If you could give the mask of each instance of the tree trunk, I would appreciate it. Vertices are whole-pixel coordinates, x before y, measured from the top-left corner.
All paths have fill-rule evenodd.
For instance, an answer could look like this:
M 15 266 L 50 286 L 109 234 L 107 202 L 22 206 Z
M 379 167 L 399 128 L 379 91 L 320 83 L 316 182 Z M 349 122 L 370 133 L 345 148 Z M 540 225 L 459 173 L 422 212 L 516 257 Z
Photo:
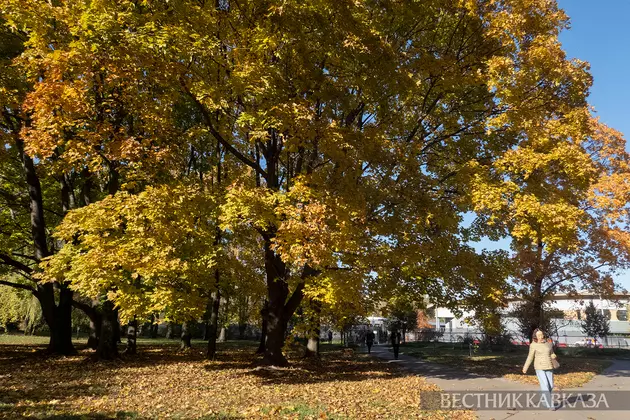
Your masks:
M 107 300 L 102 305 L 102 323 L 98 346 L 96 354 L 97 358 L 103 360 L 111 360 L 116 358 L 119 356 L 117 346 L 118 343 L 115 330 L 118 322 L 113 303 Z
M 158 333 L 158 329 L 159 323 L 158 325 L 158 320 L 154 314 L 152 314 L 151 317 L 151 321 L 149 334 L 150 338 L 154 339 L 157 338 Z
M 47 351 L 52 354 L 66 355 L 75 353 L 72 341 L 71 313 L 72 307 L 72 291 L 65 286 L 55 283 L 37 284 L 36 296 L 42 307 L 44 318 L 50 330 L 50 339 Z M 15 141 L 24 172 L 29 195 L 30 211 L 31 237 L 33 241 L 34 255 L 37 262 L 50 255 L 47 242 L 47 237 L 43 206 L 43 196 L 40 182 L 32 158 L 25 153 L 23 141 L 16 134 Z M 55 286 L 59 287 L 59 306 L 55 302 Z
M 124 352 L 126 354 L 137 354 L 137 321 L 134 316 L 134 320 L 129 323 L 127 329 L 127 344 L 126 348 Z
M 118 319 L 118 312 L 119 314 L 118 308 L 115 308 L 114 311 L 113 317 L 112 319 L 116 321 L 113 323 L 114 329 L 114 334 L 116 342 L 117 343 L 122 343 L 122 339 L 121 328 L 120 323 Z
M 266 349 L 266 343 L 268 327 L 267 323 L 268 317 L 268 302 L 266 299 L 260 312 L 262 321 L 260 343 L 258 348 L 255 354 L 261 354 L 265 353 Z
M 282 273 L 282 277 L 275 275 L 281 267 L 284 272 L 284 264 L 279 258 L 274 257 L 274 259 L 279 266 L 267 271 L 267 284 L 269 305 L 267 325 L 267 337 L 265 353 L 263 360 L 265 364 L 283 366 L 288 364 L 286 358 L 282 353 L 282 349 L 284 344 L 287 324 L 288 319 L 285 313 L 285 304 L 288 294 L 288 286 L 284 279 L 284 273 Z
M 224 342 L 228 340 L 229 330 L 229 305 L 230 301 L 229 296 L 225 296 L 224 299 L 223 315 L 222 326 L 219 332 L 218 342 Z
M 73 301 L 72 303 L 74 307 L 83 311 L 90 320 L 90 332 L 87 344 L 88 348 L 95 350 L 98 348 L 98 343 L 100 336 L 101 327 L 102 323 L 102 315 L 98 308 L 98 300 L 93 300 L 90 304 L 84 303 L 80 301 Z
M 138 325 L 137 331 L 136 333 L 138 337 L 143 337 L 146 333 L 147 323 L 142 323 Z
M 319 329 L 316 331 L 312 331 L 308 339 L 306 350 L 306 357 L 319 357 L 319 350 L 320 344 Z
M 528 336 L 531 340 L 534 330 L 538 328 L 543 329 L 544 322 L 543 307 L 543 303 L 541 298 L 536 297 L 532 301 L 532 313 L 530 319 L 529 332 Z M 544 331 L 545 334 L 550 334 L 550 331 Z
M 217 346 L 217 337 L 221 294 L 220 283 L 221 277 L 219 268 L 216 268 L 214 272 L 215 279 L 214 290 L 211 295 L 209 324 L 206 330 L 206 334 L 208 338 L 208 345 L 206 355 L 207 359 L 214 360 L 216 356 Z M 222 174 L 221 143 L 217 137 L 215 153 L 216 165 L 216 186 L 217 190 L 221 189 L 222 183 Z M 222 239 L 222 232 L 219 225 L 218 217 L 215 221 L 216 223 L 214 245 L 219 246 Z
M 90 319 L 90 333 L 88 339 L 87 346 L 93 350 L 97 350 L 99 341 L 102 323 L 102 316 L 99 314 L 98 318 Z
M 64 285 L 59 285 L 59 303 L 56 305 L 54 301 L 54 294 L 51 283 L 50 294 L 44 299 L 49 300 L 45 303 L 41 302 L 43 309 L 46 305 L 46 313 L 48 314 L 45 318 L 50 330 L 50 339 L 47 351 L 50 354 L 68 355 L 77 353 L 72 342 L 72 323 L 71 319 L 72 309 L 72 298 L 73 292 Z
M 308 265 L 304 267 L 301 277 L 303 281 L 299 283 L 289 298 L 289 289 L 287 281 L 288 272 L 286 266 L 279 256 L 271 248 L 271 241 L 268 236 L 265 241 L 265 267 L 267 280 L 268 302 L 269 300 L 268 323 L 266 349 L 263 362 L 268 365 L 286 366 L 288 363 L 281 351 L 284 345 L 288 321 L 294 313 L 302 300 L 303 294 L 304 280 L 308 277 L 319 274 Z
M 207 353 L 206 357 L 211 360 L 214 360 L 216 356 L 216 347 L 218 331 L 218 325 L 220 302 L 221 297 L 218 288 L 212 293 L 211 304 L 211 310 L 209 323 L 207 331 L 208 340 L 208 344 Z M 219 273 L 218 268 L 215 272 L 215 279 L 218 286 L 219 280 Z
M 317 301 L 311 300 L 310 305 L 312 312 L 309 322 L 309 335 L 306 348 L 305 357 L 319 357 L 320 339 L 321 330 L 320 327 L 320 323 L 321 303 Z
M 286 280 L 287 274 L 286 265 L 276 253 L 271 249 L 271 237 L 265 238 L 265 266 L 267 282 L 268 302 L 267 339 L 265 352 L 263 362 L 269 365 L 286 366 L 288 363 L 282 352 L 283 348 L 288 320 L 295 309 L 290 313 L 285 306 L 289 293 L 288 285 Z
M 249 316 L 249 297 L 245 296 L 243 297 L 237 298 L 238 316 L 238 340 L 244 340 L 245 338 Z
M 173 337 L 173 333 L 174 327 L 172 322 L 168 322 L 167 325 L 165 337 L 167 339 L 172 339 Z
M 530 280 L 533 288 L 531 295 L 532 312 L 529 316 L 531 320 L 529 326 L 529 339 L 531 340 L 533 333 L 536 328 L 544 329 L 543 308 L 544 297 L 542 287 L 544 277 L 543 262 L 544 245 L 540 236 L 539 235 L 537 247 L 537 256 L 532 267 Z M 550 332 L 544 331 L 547 335 Z
M 543 279 L 540 277 L 534 279 L 531 299 L 532 307 L 531 313 L 532 312 L 529 316 L 530 321 L 529 326 L 529 332 L 528 336 L 531 341 L 534 330 L 538 328 L 543 329 L 544 320 L 543 319 L 543 301 L 544 297 L 542 295 L 542 283 Z M 549 332 L 545 331 L 545 334 L 549 334 Z
M 181 340 L 180 351 L 183 351 L 188 350 L 192 348 L 191 341 L 192 336 L 190 330 L 190 325 L 189 321 L 185 321 L 182 325 Z

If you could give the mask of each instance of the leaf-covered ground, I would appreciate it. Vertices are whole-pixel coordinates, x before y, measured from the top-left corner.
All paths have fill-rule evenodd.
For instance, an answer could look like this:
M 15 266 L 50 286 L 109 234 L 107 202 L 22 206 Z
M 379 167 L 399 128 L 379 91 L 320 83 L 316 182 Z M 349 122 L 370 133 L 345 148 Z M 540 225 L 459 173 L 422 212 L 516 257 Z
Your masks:
M 0 417 L 9 418 L 75 419 L 88 418 L 172 418 L 184 419 L 247 418 L 432 418 L 470 419 L 475 417 L 471 412 L 420 412 L 418 408 L 419 392 L 423 390 L 437 390 L 435 386 L 427 384 L 422 378 L 399 370 L 390 364 L 335 349 L 323 353 L 321 363 L 294 359 L 290 368 L 270 369 L 257 366 L 251 348 L 232 345 L 224 345 L 217 361 L 204 360 L 201 346 L 186 353 L 179 353 L 175 345 L 141 345 L 139 355 L 112 362 L 93 362 L 87 357 L 90 353 L 86 350 L 73 357 L 45 359 L 38 353 L 40 346 L 0 345 Z
M 405 354 L 422 358 L 428 361 L 444 364 L 464 370 L 481 374 L 491 377 L 503 377 L 515 381 L 535 385 L 539 385 L 534 369 L 531 365 L 527 374 L 522 374 L 522 369 L 528 354 L 524 352 L 487 354 L 470 356 L 464 352 L 453 349 L 442 348 L 434 349 L 429 346 L 424 348 L 420 347 L 410 346 Z M 577 357 L 565 357 L 559 356 L 560 368 L 554 372 L 554 386 L 559 389 L 579 387 L 589 382 L 596 375 L 612 363 L 607 360 Z

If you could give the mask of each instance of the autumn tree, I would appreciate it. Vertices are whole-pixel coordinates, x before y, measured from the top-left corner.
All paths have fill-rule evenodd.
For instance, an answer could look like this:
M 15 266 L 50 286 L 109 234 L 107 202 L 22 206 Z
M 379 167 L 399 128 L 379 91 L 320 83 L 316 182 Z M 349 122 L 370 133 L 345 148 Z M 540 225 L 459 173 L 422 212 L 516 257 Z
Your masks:
M 62 182 L 54 177 L 28 154 L 22 133 L 32 122 L 29 112 L 24 112 L 22 105 L 32 86 L 17 60 L 25 50 L 26 34 L 11 27 L 12 21 L 0 17 L 0 66 L 2 75 L 0 79 L 0 140 L 2 144 L 0 153 L 2 184 L 0 191 L 1 208 L 0 216 L 3 227 L 0 242 L 0 263 L 3 269 L 15 274 L 21 279 L 0 280 L 0 284 L 28 291 L 36 297 L 41 305 L 43 317 L 50 330 L 48 352 L 58 354 L 72 354 L 74 350 L 71 339 L 71 321 L 73 293 L 61 283 L 39 284 L 36 279 L 37 264 L 53 253 L 58 245 L 51 240 L 48 232 L 61 218 L 69 205 Z
M 149 183 L 170 180 L 174 177 L 202 175 L 211 165 L 199 158 L 211 154 L 204 143 L 205 137 L 199 134 L 188 144 L 185 133 L 195 116 L 181 99 L 160 104 L 147 69 L 137 65 L 132 52 L 118 50 L 118 54 L 103 56 L 103 51 L 117 44 L 115 39 L 100 37 L 88 27 L 83 26 L 76 18 L 81 15 L 91 22 L 97 22 L 104 10 L 96 3 L 92 9 L 75 8 L 78 4 L 55 4 L 36 1 L 24 4 L 9 1 L 3 2 L 2 11 L 12 34 L 21 36 L 29 46 L 12 59 L 16 80 L 8 79 L 10 83 L 21 81 L 32 88 L 24 89 L 14 103 L 22 112 L 22 120 L 12 128 L 25 159 L 36 158 L 39 177 L 44 171 L 60 183 L 62 204 L 57 221 L 70 209 L 86 206 L 120 190 L 139 192 Z M 71 303 L 90 314 L 96 335 L 101 335 L 101 323 L 106 323 L 115 337 L 118 329 L 118 309 L 103 295 L 91 301 L 72 295 L 64 282 L 54 282 L 64 298 L 59 305 Z M 70 320 L 66 309 L 62 318 L 55 316 L 48 318 Z M 181 142 L 164 143 L 164 139 L 172 140 L 177 137 Z M 45 256 L 54 253 L 50 246 Z M 52 282 L 41 287 L 53 288 Z M 48 217 L 49 229 L 54 227 Z
M 54 256 L 44 262 L 45 273 L 40 276 L 43 281 L 66 281 L 70 288 L 94 299 L 104 296 L 118 311 L 123 322 L 148 318 L 155 313 L 164 313 L 167 321 L 187 321 L 199 319 L 205 310 L 209 294 L 214 286 L 214 277 L 211 273 L 220 258 L 215 242 L 215 226 L 212 222 L 212 214 L 205 211 L 216 207 L 210 197 L 206 196 L 195 187 L 177 186 L 173 187 L 160 186 L 148 188 L 138 195 L 119 193 L 68 214 L 57 230 L 56 237 L 65 241 L 66 245 Z M 107 340 L 112 334 L 107 334 L 99 345 L 99 357 L 106 358 L 116 357 L 116 343 Z M 113 328 L 105 323 L 102 328 Z
M 351 267 L 359 276 L 354 288 L 360 288 L 371 271 L 385 276 L 397 266 L 411 265 L 419 282 L 443 277 L 450 281 L 449 266 L 463 265 L 461 259 L 440 259 L 450 253 L 464 258 L 459 237 L 459 214 L 469 205 L 462 191 L 475 161 L 484 162 L 520 143 L 527 121 L 548 121 L 553 114 L 538 107 L 540 102 L 565 103 L 572 95 L 587 90 L 583 68 L 560 57 L 548 61 L 533 59 L 542 50 L 554 44 L 565 17 L 552 3 L 461 3 L 435 1 L 419 3 L 368 3 L 326 2 L 316 4 L 251 2 L 246 5 L 223 3 L 217 8 L 190 4 L 195 21 L 184 20 L 179 7 L 151 10 L 170 23 L 157 30 L 166 45 L 177 45 L 177 50 L 167 47 L 169 64 L 183 63 L 177 74 L 167 73 L 170 80 L 176 78 L 205 116 L 203 125 L 250 173 L 230 188 L 226 211 L 226 227 L 241 223 L 258 231 L 264 242 L 269 308 L 269 334 L 265 361 L 284 364 L 281 348 L 287 321 L 303 297 L 305 284 L 325 278 L 327 270 Z M 213 39 L 214 47 L 200 49 L 200 39 Z M 152 56 L 159 57 L 163 47 L 154 44 Z
M 630 178 L 629 158 L 625 150 L 625 142 L 619 134 L 591 119 L 585 109 L 573 111 L 573 117 L 557 118 L 552 120 L 550 128 L 540 127 L 542 133 L 532 134 L 532 138 L 493 163 L 489 171 L 485 169 L 476 178 L 475 202 L 484 228 L 489 227 L 493 237 L 497 238 L 505 235 L 511 238 L 513 279 L 519 294 L 532 303 L 534 309 L 530 313 L 528 337 L 537 328 L 543 328 L 550 321 L 544 318 L 544 302 L 557 292 L 574 293 L 582 287 L 605 295 L 613 292 L 615 285 L 612 279 L 615 273 L 628 265 L 628 182 Z M 566 138 L 560 136 L 564 129 Z
M 140 192 L 147 184 L 178 176 L 183 155 L 200 165 L 229 167 L 230 178 L 220 177 L 225 192 L 218 201 L 219 243 L 228 234 L 242 229 L 258 236 L 266 283 L 268 335 L 264 360 L 272 364 L 286 364 L 282 350 L 288 321 L 304 299 L 322 308 L 337 296 L 369 295 L 376 290 L 386 300 L 401 279 L 415 283 L 417 291 L 451 303 L 463 297 L 472 305 L 502 298 L 506 277 L 490 275 L 500 255 L 478 255 L 464 243 L 475 235 L 517 233 L 527 249 L 542 243 L 549 249 L 562 249 L 557 231 L 583 217 L 563 204 L 587 197 L 596 172 L 580 144 L 591 135 L 586 97 L 590 81 L 585 63 L 567 60 L 556 37 L 568 21 L 554 1 L 459 1 L 311 2 L 258 0 L 246 2 L 50 2 L 4 0 L 14 27 L 29 26 L 29 47 L 25 53 L 34 89 L 24 103 L 34 122 L 22 134 L 29 153 L 46 160 L 52 157 L 78 174 L 86 168 L 115 191 L 129 189 Z M 521 216 L 533 201 L 562 220 L 537 236 Z M 477 233 L 464 232 L 460 224 L 463 212 L 475 210 L 484 218 Z M 179 107 L 190 110 L 183 119 L 174 115 Z M 619 170 L 607 165 L 609 178 Z

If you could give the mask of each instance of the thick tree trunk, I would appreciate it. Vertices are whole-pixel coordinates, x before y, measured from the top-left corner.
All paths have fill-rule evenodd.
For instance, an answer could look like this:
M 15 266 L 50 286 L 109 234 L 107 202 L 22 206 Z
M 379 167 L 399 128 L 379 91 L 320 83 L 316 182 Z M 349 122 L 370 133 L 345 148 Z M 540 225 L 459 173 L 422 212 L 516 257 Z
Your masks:
M 265 353 L 266 349 L 266 345 L 268 326 L 268 302 L 266 299 L 260 312 L 262 321 L 261 330 L 261 334 L 259 346 L 255 354 L 261 354 Z
M 185 321 L 182 325 L 180 350 L 183 351 L 187 350 L 192 348 L 191 342 L 192 336 L 190 330 L 190 325 L 189 321 Z
M 244 340 L 245 338 L 245 334 L 247 326 L 247 324 L 241 323 L 239 323 L 238 328 L 238 339 L 240 340 Z
M 218 335 L 218 325 L 220 302 L 221 295 L 218 289 L 212 294 L 211 303 L 211 310 L 209 324 L 207 329 L 208 343 L 207 353 L 206 357 L 211 360 L 214 360 L 216 356 L 216 346 Z M 218 285 L 219 279 L 219 274 L 218 270 L 215 270 L 215 278 Z
M 72 342 L 71 312 L 72 308 L 72 291 L 63 285 L 48 283 L 42 285 L 38 285 L 36 295 L 41 305 L 44 318 L 50 330 L 50 339 L 47 351 L 52 354 L 58 354 L 67 355 L 75 352 Z M 31 236 L 33 243 L 35 260 L 39 261 L 50 255 L 47 242 L 47 237 L 43 206 L 43 197 L 40 180 L 37 174 L 33 160 L 25 153 L 23 141 L 16 134 L 15 142 L 22 164 L 28 189 L 30 208 Z M 59 306 L 55 301 L 55 286 L 59 286 Z
M 263 360 L 264 364 L 283 366 L 288 364 L 286 358 L 282 353 L 282 349 L 285 341 L 285 336 L 288 319 L 288 315 L 285 311 L 285 305 L 288 295 L 288 285 L 286 281 L 286 269 L 284 264 L 280 258 L 270 248 L 270 244 L 266 244 L 266 259 L 265 263 L 267 274 L 268 307 L 267 336 L 266 348 Z
M 55 309 L 55 330 L 51 332 L 51 342 L 49 345 L 49 352 L 57 354 L 72 354 L 76 352 L 72 343 L 72 302 L 73 292 L 65 285 L 61 284 L 59 287 L 59 302 Z
M 267 287 L 269 306 L 268 317 L 266 351 L 262 362 L 269 365 L 286 366 L 288 363 L 282 351 L 284 345 L 288 321 L 296 310 L 302 299 L 303 281 L 298 285 L 290 297 L 287 279 L 288 272 L 286 266 L 279 256 L 271 248 L 271 237 L 267 236 L 265 240 L 265 266 L 267 281 Z M 317 273 L 307 265 L 302 274 L 302 279 Z
M 96 354 L 99 359 L 106 360 L 111 360 L 117 358 L 119 355 L 117 347 L 118 343 L 116 333 L 116 329 L 118 322 L 113 303 L 107 300 L 102 305 L 102 323 L 98 346 Z
M 38 291 L 37 296 L 42 307 L 42 313 L 50 331 L 50 338 L 47 353 L 51 354 L 66 355 L 75 354 L 76 352 L 72 342 L 72 324 L 71 320 L 72 308 L 72 296 L 73 292 L 64 285 L 59 285 L 59 303 L 55 304 L 54 287 L 52 283 L 48 283 L 37 287 Z
M 134 320 L 129 323 L 127 329 L 127 344 L 126 348 L 124 352 L 126 354 L 137 354 L 137 321 L 134 317 Z

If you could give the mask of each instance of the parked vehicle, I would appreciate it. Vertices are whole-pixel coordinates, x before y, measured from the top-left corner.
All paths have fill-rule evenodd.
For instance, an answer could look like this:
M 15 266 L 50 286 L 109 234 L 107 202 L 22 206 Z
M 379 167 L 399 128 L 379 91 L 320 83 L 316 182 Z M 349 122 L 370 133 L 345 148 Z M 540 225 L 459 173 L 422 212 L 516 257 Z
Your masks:
M 603 348 L 603 345 L 600 343 L 596 341 L 598 340 L 591 338 L 585 338 L 574 343 L 574 346 L 577 347 L 599 348 Z

